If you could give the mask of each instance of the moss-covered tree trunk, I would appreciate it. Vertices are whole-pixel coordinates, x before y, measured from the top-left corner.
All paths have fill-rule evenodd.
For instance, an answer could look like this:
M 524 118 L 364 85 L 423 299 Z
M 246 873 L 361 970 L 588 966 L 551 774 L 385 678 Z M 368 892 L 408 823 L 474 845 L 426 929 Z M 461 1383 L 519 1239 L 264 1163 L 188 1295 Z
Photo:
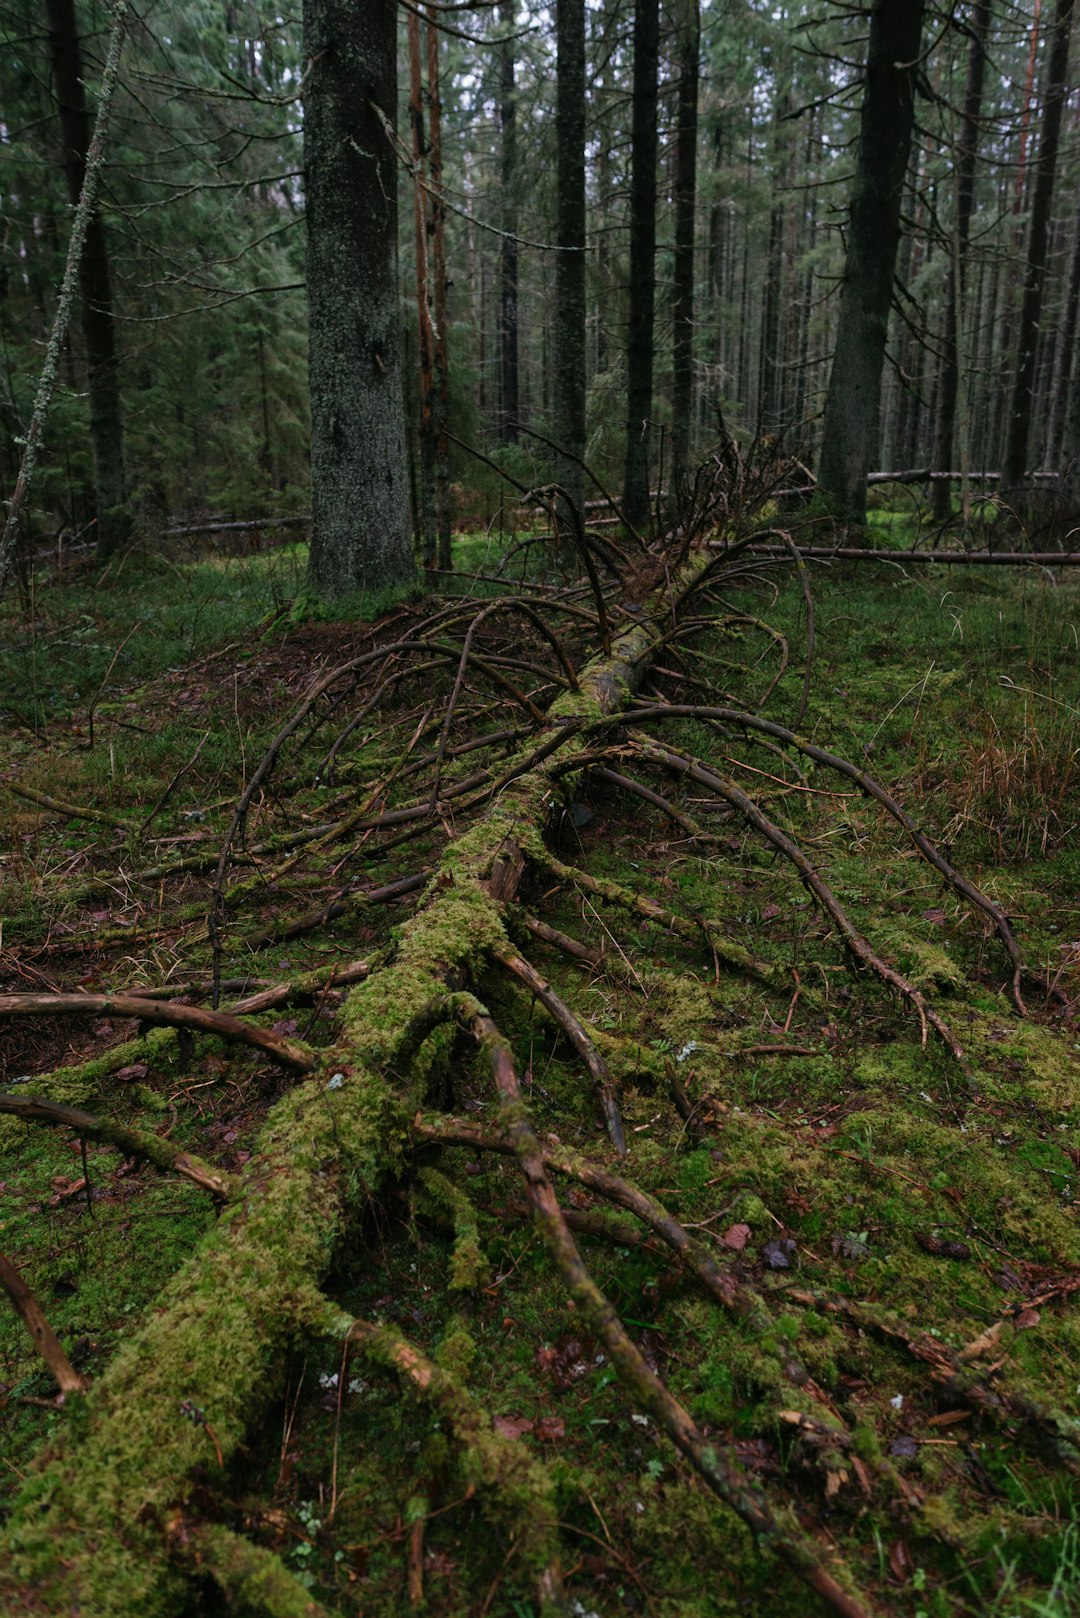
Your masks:
M 916 82 L 924 9 L 923 0 L 876 0 L 872 8 L 857 158 L 851 202 L 838 332 L 827 394 L 818 484 L 838 515 L 860 525 L 865 519 L 867 474 L 878 431 L 880 389 L 895 264 L 900 237 L 901 201 L 914 124 Z
M 400 319 L 397 277 L 397 162 L 388 134 L 397 113 L 396 8 L 392 0 L 373 0 L 360 7 L 343 0 L 304 0 L 305 57 L 311 64 L 305 91 L 304 154 L 308 241 L 307 281 L 310 316 L 312 534 L 308 582 L 313 594 L 330 601 L 411 584 L 415 572 L 411 548 L 400 351 Z

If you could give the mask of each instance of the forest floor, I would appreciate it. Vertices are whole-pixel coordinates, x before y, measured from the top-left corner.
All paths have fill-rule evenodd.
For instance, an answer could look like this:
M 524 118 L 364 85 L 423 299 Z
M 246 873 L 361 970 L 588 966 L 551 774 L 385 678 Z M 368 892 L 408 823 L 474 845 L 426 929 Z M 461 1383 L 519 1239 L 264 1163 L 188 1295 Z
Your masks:
M 871 771 L 962 872 L 1009 913 L 1030 971 L 1021 1017 L 1001 943 L 918 856 L 902 830 L 844 778 L 686 720 L 664 738 L 724 769 L 807 851 L 860 931 L 939 1009 L 966 1054 L 962 1065 L 873 976 L 855 969 L 793 869 L 702 785 L 680 788 L 679 811 L 709 826 L 707 838 L 597 776 L 578 776 L 549 837 L 557 869 L 532 874 L 516 906 L 588 947 L 588 964 L 532 940 L 534 958 L 617 1072 L 631 1177 L 675 1214 L 764 1312 L 724 1310 L 648 1235 L 570 1177 L 561 1196 L 592 1270 L 645 1358 L 764 1496 L 785 1507 L 882 1612 L 938 1617 L 1080 1612 L 1080 1034 L 1068 1010 L 1080 993 L 1080 580 L 1046 573 L 902 566 L 815 571 L 816 650 L 802 735 Z M 39 587 L 30 631 L 9 600 L 0 655 L 0 783 L 44 794 L 67 811 L 2 790 L 0 992 L 163 993 L 211 976 L 207 921 L 215 863 L 239 792 L 315 676 L 372 646 L 372 625 L 289 622 L 303 554 L 292 547 L 253 557 L 131 562 L 103 588 L 79 572 Z M 574 1321 L 523 1203 L 515 1163 L 467 1143 L 433 1147 L 357 1209 L 325 1288 L 348 1315 L 390 1323 L 466 1387 L 550 1487 L 572 1612 L 682 1618 L 813 1613 L 818 1600 L 745 1529 L 625 1394 L 595 1336 Z M 204 1510 L 271 1549 L 317 1599 L 339 1613 L 525 1618 L 538 1610 L 516 1523 L 492 1507 L 434 1411 L 386 1369 L 298 1339 L 277 1366 L 258 1425 L 221 1473 L 210 1408 L 205 1411 Z M 200 1187 L 73 1133 L 0 1117 L 0 1237 L 79 1372 L 93 1382 L 219 1217 Z M 250 1162 L 263 1119 L 296 1078 L 243 1046 L 139 1027 L 104 1010 L 92 1017 L 6 1017 L 0 1037 L 0 1089 L 86 1106 L 238 1174 Z M 261 1020 L 281 1038 L 328 1045 L 344 995 L 324 969 L 378 958 L 416 902 L 412 893 L 318 918 L 342 894 L 429 870 L 456 830 L 448 816 L 396 846 L 377 827 L 344 874 L 330 855 L 253 882 L 237 871 L 224 952 L 225 997 L 322 969 L 323 989 Z M 419 669 L 325 762 L 337 725 L 301 729 L 248 813 L 247 847 L 365 802 L 366 783 L 438 736 L 431 675 Z M 543 1143 L 618 1168 L 570 1045 L 528 988 L 493 972 L 483 998 L 516 1052 L 524 1093 Z M 777 640 L 750 620 L 767 619 L 794 654 L 763 712 L 789 724 L 802 690 L 803 596 L 789 575 L 776 596 L 752 580 L 694 665 L 720 701 L 752 710 L 776 671 Z M 34 1484 L 35 1456 L 70 1420 L 15 1313 L 0 1310 L 0 1512 Z M 739 973 L 717 948 L 624 914 L 574 871 L 648 896 L 750 953 L 762 972 Z M 449 1046 L 427 1105 L 491 1131 L 490 1079 L 474 1055 Z M 176 1613 L 247 1610 L 197 1584 Z M 460 541 L 458 566 L 493 569 L 489 541 Z M 473 703 L 469 723 L 505 724 L 502 708 Z M 373 633 L 401 635 L 393 612 Z

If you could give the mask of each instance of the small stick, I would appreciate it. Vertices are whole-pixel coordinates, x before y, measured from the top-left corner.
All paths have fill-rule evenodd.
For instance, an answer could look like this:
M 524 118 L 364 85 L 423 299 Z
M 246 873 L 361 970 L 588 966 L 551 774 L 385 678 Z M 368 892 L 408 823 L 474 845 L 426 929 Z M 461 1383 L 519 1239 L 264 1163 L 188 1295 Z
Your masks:
M 0 1283 L 23 1322 L 38 1352 L 56 1381 L 62 1398 L 74 1393 L 85 1393 L 87 1382 L 74 1369 L 35 1299 L 16 1268 L 4 1254 L 0 1252 Z

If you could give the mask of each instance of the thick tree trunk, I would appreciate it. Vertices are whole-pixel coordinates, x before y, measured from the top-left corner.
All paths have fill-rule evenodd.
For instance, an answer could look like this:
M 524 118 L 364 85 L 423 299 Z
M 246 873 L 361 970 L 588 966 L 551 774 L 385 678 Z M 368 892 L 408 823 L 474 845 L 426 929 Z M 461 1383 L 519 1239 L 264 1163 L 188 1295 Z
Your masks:
M 110 556 L 130 534 L 121 401 L 107 240 L 100 212 L 96 207 L 89 220 L 79 271 L 82 329 L 87 358 L 91 445 L 96 501 L 98 548 L 100 556 Z M 84 84 L 84 72 L 73 0 L 46 0 L 49 45 L 63 148 L 63 165 L 69 199 L 73 207 L 78 203 L 85 174 L 91 131 Z
M 626 519 L 639 529 L 647 524 L 649 511 L 650 434 L 653 385 L 654 349 L 657 126 L 659 27 L 658 0 L 637 0 L 634 16 L 633 110 L 632 121 L 632 166 L 630 196 L 630 274 L 627 361 L 627 416 L 623 508 Z
M 678 23 L 678 89 L 675 167 L 675 245 L 673 271 L 673 362 L 672 449 L 676 484 L 685 475 L 688 463 L 692 414 L 695 305 L 695 232 L 697 177 L 698 100 L 700 51 L 700 19 L 699 0 L 684 0 Z
M 945 323 L 938 383 L 938 397 L 933 465 L 936 470 L 950 470 L 953 459 L 953 444 L 960 374 L 959 336 L 969 234 L 974 202 L 974 189 L 986 54 L 985 45 L 991 13 L 991 0 L 977 0 L 972 16 L 962 119 L 956 162 L 956 212 L 945 297 Z M 945 520 L 950 513 L 951 494 L 949 485 L 943 480 L 934 486 L 934 517 L 939 521 Z
M 1024 289 L 1017 344 L 1017 359 L 1003 465 L 1007 488 L 1018 489 L 1026 474 L 1037 354 L 1038 332 L 1042 309 L 1051 208 L 1056 172 L 1062 114 L 1068 87 L 1068 66 L 1073 0 L 1059 0 L 1050 32 L 1050 45 L 1028 243 Z
M 359 8 L 345 0 L 304 0 L 304 57 L 312 63 L 305 98 L 304 153 L 308 240 L 307 280 L 310 314 L 312 536 L 307 583 L 315 594 L 327 600 L 412 584 L 415 577 L 410 538 L 400 347 L 400 317 L 397 278 L 397 164 L 384 120 L 392 124 L 396 113 L 396 8 L 392 0 L 378 0 Z
M 516 188 L 518 181 L 514 44 L 509 39 L 499 47 L 502 231 L 501 255 L 499 343 L 501 396 L 499 431 L 500 442 L 508 445 L 518 443 L 520 422 L 518 264 Z M 512 2 L 502 5 L 499 13 L 503 27 L 509 31 L 514 25 L 516 7 Z
M 826 401 L 819 485 L 840 517 L 861 525 L 865 518 L 867 472 L 878 429 L 879 396 L 895 263 L 900 236 L 900 208 L 914 125 L 915 84 L 925 0 L 876 0 L 872 9 L 857 161 L 850 210 L 849 230 L 837 340 Z
M 586 273 L 585 253 L 586 225 L 585 162 L 585 0 L 557 0 L 556 15 L 557 41 L 557 239 L 560 250 L 555 260 L 554 400 L 555 438 L 567 454 L 558 458 L 555 475 L 579 509 L 584 499 L 584 477 L 580 462 L 585 452 L 586 426 Z

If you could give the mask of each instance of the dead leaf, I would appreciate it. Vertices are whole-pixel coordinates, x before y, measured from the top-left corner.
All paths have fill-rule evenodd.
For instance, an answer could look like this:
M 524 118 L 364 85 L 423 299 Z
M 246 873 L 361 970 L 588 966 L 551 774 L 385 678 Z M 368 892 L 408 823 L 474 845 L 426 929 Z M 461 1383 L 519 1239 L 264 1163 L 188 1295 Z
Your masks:
M 1028 1308 L 1021 1311 L 1014 1319 L 1014 1325 L 1019 1329 L 1029 1329 L 1038 1323 L 1040 1319 L 1039 1310 Z
M 557 1415 L 551 1415 L 540 1418 L 535 1424 L 535 1436 L 539 1439 L 549 1441 L 555 1441 L 565 1437 L 565 1421 Z
M 870 1498 L 872 1493 L 870 1476 L 866 1464 L 858 1457 L 852 1454 L 851 1459 L 852 1468 L 855 1473 L 865 1497 Z
M 841 1487 L 849 1481 L 849 1475 L 847 1470 L 826 1470 L 826 1498 L 831 1499 L 840 1491 Z
M 888 1557 L 890 1568 L 895 1578 L 900 1582 L 906 1582 L 910 1574 L 912 1566 L 910 1557 L 905 1542 L 901 1540 L 896 1540 L 889 1549 Z
M 114 1077 L 122 1081 L 140 1081 L 146 1078 L 149 1070 L 147 1063 L 135 1063 L 124 1067 L 117 1071 Z
M 503 1436 L 512 1439 L 516 1439 L 524 1433 L 531 1432 L 535 1426 L 531 1419 L 523 1417 L 507 1417 L 500 1415 L 495 1415 L 493 1422 L 494 1430 Z
M 999 1320 L 957 1352 L 957 1357 L 961 1363 L 968 1363 L 985 1355 L 995 1349 L 1002 1331 L 1004 1322 Z

